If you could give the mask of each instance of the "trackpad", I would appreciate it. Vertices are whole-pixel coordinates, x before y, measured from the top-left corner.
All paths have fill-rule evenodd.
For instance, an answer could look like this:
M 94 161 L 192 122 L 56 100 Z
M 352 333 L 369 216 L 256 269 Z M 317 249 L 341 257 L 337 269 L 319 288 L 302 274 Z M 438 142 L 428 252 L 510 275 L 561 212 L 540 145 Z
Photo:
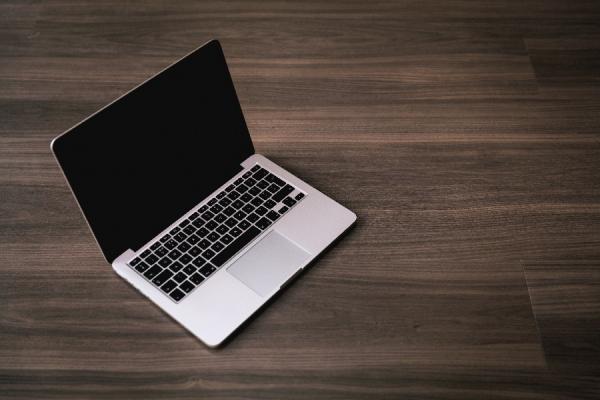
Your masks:
M 264 297 L 271 294 L 290 278 L 311 255 L 307 252 L 277 232 L 273 231 L 268 234 L 232 264 L 228 267 L 227 271 L 258 294 Z

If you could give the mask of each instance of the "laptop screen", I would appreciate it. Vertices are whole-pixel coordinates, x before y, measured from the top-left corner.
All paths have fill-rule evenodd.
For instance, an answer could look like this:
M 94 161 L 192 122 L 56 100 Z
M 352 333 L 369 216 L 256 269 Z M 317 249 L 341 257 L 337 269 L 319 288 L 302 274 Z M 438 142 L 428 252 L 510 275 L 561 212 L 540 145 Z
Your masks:
M 52 148 L 91 228 L 107 260 L 111 262 L 129 248 L 137 250 L 155 236 L 241 170 L 240 163 L 254 152 L 252 144 L 222 51 L 217 41 L 211 41 L 65 133 L 53 142 Z

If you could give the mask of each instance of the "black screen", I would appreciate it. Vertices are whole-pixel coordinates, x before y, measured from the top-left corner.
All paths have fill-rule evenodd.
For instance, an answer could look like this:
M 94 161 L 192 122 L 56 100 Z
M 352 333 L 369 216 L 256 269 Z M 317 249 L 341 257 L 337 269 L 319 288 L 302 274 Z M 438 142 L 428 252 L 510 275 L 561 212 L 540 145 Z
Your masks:
M 137 250 L 241 169 L 240 163 L 254 152 L 252 144 L 222 51 L 217 41 L 211 41 L 81 123 L 54 141 L 52 148 L 91 227 L 107 260 L 111 262 L 128 248 Z

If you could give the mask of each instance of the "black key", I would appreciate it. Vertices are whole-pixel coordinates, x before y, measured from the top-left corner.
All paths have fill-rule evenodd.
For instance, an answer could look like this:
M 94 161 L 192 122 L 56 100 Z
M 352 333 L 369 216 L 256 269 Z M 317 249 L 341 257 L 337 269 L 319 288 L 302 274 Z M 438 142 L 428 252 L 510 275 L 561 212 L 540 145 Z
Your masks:
M 191 235 L 191 236 L 187 238 L 187 242 L 192 245 L 195 244 L 200 241 L 200 238 L 196 235 Z
M 257 236 L 262 232 L 258 228 L 251 226 L 248 230 L 241 235 L 232 242 L 220 253 L 211 261 L 215 264 L 220 267 L 221 266 L 232 257 L 246 245 Z
M 169 295 L 176 301 L 178 301 L 182 299 L 185 295 L 186 294 L 182 291 L 178 289 L 174 289 Z
M 136 270 L 142 273 L 146 271 L 149 267 L 150 266 L 146 263 L 142 261 L 141 263 L 140 263 L 136 266 L 135 267 Z
M 280 208 L 278 212 L 281 214 L 283 214 L 289 210 L 290 209 L 286 206 L 284 206 Z
M 238 178 L 235 182 L 234 180 L 234 185 L 238 185 L 242 183 L 243 181 L 243 179 L 242 178 Z
M 156 265 L 155 265 L 149 269 L 144 275 L 146 278 L 151 279 L 155 277 L 157 275 L 163 270 L 160 266 Z
M 227 218 L 227 216 L 223 214 L 220 214 L 216 216 L 215 219 L 216 222 L 221 223 Z
M 223 212 L 225 215 L 230 216 L 235 213 L 235 209 L 229 206 L 230 207 L 225 208 Z
M 134 259 L 129 262 L 130 266 L 135 266 L 141 262 L 142 261 L 141 258 L 137 257 L 134 258 Z
M 237 200 L 233 202 L 232 206 L 233 208 L 239 210 L 242 206 L 243 208 L 244 202 L 240 200 Z
M 142 252 L 140 256 L 143 258 L 145 258 L 152 253 L 151 252 L 149 249 L 147 249 L 143 252 Z
M 218 213 L 223 210 L 223 206 L 222 208 L 219 204 L 214 204 L 209 210 L 215 214 L 219 214 Z
M 259 181 L 267 175 L 268 173 L 266 170 L 262 169 L 260 169 L 260 170 L 256 172 L 251 176 L 255 179 Z
M 276 175 L 273 180 L 273 183 L 278 184 L 276 185 L 281 186 L 285 185 L 285 182 L 278 177 Z
M 241 194 L 246 192 L 250 188 L 244 184 L 242 184 L 237 187 L 236 186 L 236 191 L 240 193 Z
M 295 200 L 299 201 L 300 200 L 304 197 L 304 193 L 299 193 L 295 196 Z
M 267 213 L 268 210 L 265 207 L 261 206 L 254 211 L 261 216 Z
M 201 251 L 199 247 L 195 246 L 191 248 L 188 253 L 193 257 L 196 257 L 199 253 L 200 255 Z
M 160 242 L 156 242 L 150 246 L 151 251 L 152 250 L 155 250 L 159 248 L 161 245 L 161 243 Z
M 210 231 L 206 228 L 200 228 L 196 233 L 197 235 L 201 237 L 201 238 L 206 236 L 209 232 Z
M 241 229 L 245 230 L 246 229 L 250 226 L 250 223 L 248 221 L 245 220 L 241 221 L 238 225 Z
M 174 235 L 178 233 L 178 231 L 179 233 L 181 229 L 178 227 L 176 227 L 172 229 L 169 233 L 172 235 Z
M 212 205 L 216 204 L 217 200 L 216 198 L 212 198 L 207 204 L 209 205 L 207 206 L 214 206 Z
M 226 194 L 227 193 L 223 191 L 221 192 L 217 195 L 217 199 L 222 199 Z
M 222 207 L 226 207 L 227 206 L 230 204 L 231 204 L 231 200 L 227 198 L 224 198 L 220 200 L 219 203 Z
M 167 257 L 163 257 L 158 263 L 160 266 L 165 267 L 169 266 L 172 262 L 172 260 Z
M 254 197 L 250 203 L 256 207 L 260 206 L 263 202 L 263 200 L 259 197 Z
M 161 257 L 168 253 L 168 250 L 164 247 L 161 246 L 161 247 L 155 250 L 155 254 Z
M 167 234 L 163 236 L 160 240 L 161 243 L 163 243 L 167 241 L 171 236 L 168 234 Z
M 197 284 L 201 283 L 204 279 L 204 277 L 197 273 L 194 273 L 190 278 L 191 281 L 197 285 Z
M 199 267 L 203 266 L 206 262 L 202 257 L 198 257 L 192 262 L 196 267 L 200 268 Z
M 205 223 L 205 221 L 201 218 L 197 218 L 192 224 L 197 228 L 198 228 L 202 227 Z
M 294 191 L 294 187 L 290 185 L 285 185 L 284 187 L 275 194 L 273 195 L 272 199 L 276 202 L 278 202 Z
M 289 207 L 291 207 L 296 204 L 296 200 L 295 200 L 288 196 L 282 202 Z
M 224 190 L 227 192 L 231 192 L 235 187 L 234 185 L 230 185 Z
M 186 219 L 187 220 L 182 221 L 179 225 L 180 228 L 183 228 L 190 224 L 190 221 Z
M 251 178 L 250 178 L 246 180 L 245 184 L 250 187 L 254 186 L 257 182 L 255 179 Z
M 176 282 L 180 283 L 184 281 L 187 277 L 184 273 L 180 272 L 173 277 L 173 278 Z
M 202 254 L 202 255 L 205 259 L 209 259 L 215 256 L 215 253 L 210 249 L 206 249 Z
M 255 172 L 261 169 L 261 167 L 257 164 L 255 165 L 251 168 L 252 173 L 253 172 Z
M 168 293 L 176 287 L 177 287 L 177 283 L 175 281 L 171 280 L 170 280 L 160 287 L 163 292 Z
M 197 211 L 202 214 L 203 213 L 207 210 L 208 210 L 208 205 L 204 205 Z
M 252 195 L 252 196 L 256 196 L 261 190 L 258 187 L 254 186 L 253 187 L 249 189 L 248 193 Z
M 220 234 L 224 234 L 230 229 L 225 225 L 221 225 L 215 230 Z
M 245 194 L 241 196 L 240 200 L 244 201 L 242 202 L 247 202 L 251 200 L 252 198 L 252 197 L 249 193 L 245 193 Z
M 151 281 L 158 286 L 159 286 L 166 282 L 168 280 L 173 276 L 173 272 L 167 269 L 165 269 L 157 276 Z
M 220 238 L 221 241 L 226 244 L 227 244 L 234 240 L 233 239 L 230 235 L 226 234 Z
M 239 211 L 235 213 L 234 216 L 236 219 L 241 220 L 245 218 L 247 214 L 242 211 Z
M 257 196 L 264 200 L 266 200 L 271 196 L 271 192 L 270 192 L 266 190 L 262 192 Z
M 183 265 L 179 262 L 175 262 L 169 266 L 169 270 L 170 269 L 175 272 L 176 272 L 180 271 L 183 267 Z
M 271 223 L 272 222 L 268 219 L 264 217 L 263 217 L 256 222 L 256 226 L 261 229 L 263 230 L 267 228 Z
M 224 247 L 224 245 L 223 244 L 219 242 L 215 242 L 211 247 L 215 252 L 217 252 L 221 251 Z
M 229 199 L 234 200 L 238 198 L 239 198 L 240 194 L 238 192 L 234 191 L 230 192 L 227 196 Z
M 231 229 L 229 233 L 230 234 L 235 237 L 239 236 L 242 232 L 242 230 L 240 228 L 236 227 L 232 229 Z
M 271 173 L 268 173 L 266 177 L 265 176 L 265 180 L 268 182 L 272 182 L 271 183 L 275 181 L 276 176 Z
M 197 219 L 199 217 L 199 213 L 197 212 L 192 213 L 189 217 L 189 220 L 193 221 Z
M 226 225 L 231 228 L 237 224 L 237 220 L 233 218 L 230 218 L 225 221 L 225 223 Z
M 275 221 L 281 216 L 278 213 L 272 210 L 267 213 L 267 217 L 273 221 Z
M 280 188 L 279 186 L 273 183 L 267 189 L 269 192 L 274 193 L 278 192 Z
M 202 214 L 202 218 L 208 221 L 213 218 L 214 214 L 212 212 L 208 211 L 207 211 Z
M 178 244 L 178 242 L 172 239 L 170 239 L 165 243 L 165 247 L 166 247 L 170 250 L 174 249 Z
M 211 241 L 213 242 L 219 239 L 220 235 L 219 234 L 215 232 L 211 232 L 208 236 L 207 238 Z
M 251 213 L 256 208 L 251 204 L 246 204 L 242 209 L 243 211 L 247 213 Z
M 247 220 L 251 223 L 252 223 L 256 222 L 259 218 L 259 216 L 255 213 L 251 213 L 253 214 L 248 215 Z
M 216 221 L 212 220 L 206 224 L 206 228 L 209 230 L 211 230 L 215 229 L 218 225 L 218 223 Z
M 174 237 L 180 242 L 178 242 L 174 240 L 170 240 L 164 245 L 171 249 L 173 248 L 173 242 L 178 248 L 182 245 L 178 243 L 186 243 L 181 241 L 184 239 L 185 239 L 185 235 L 183 233 L 179 233 Z M 193 232 L 195 230 L 191 225 L 186 228 L 186 229 L 191 228 Z
M 242 178 L 246 179 L 247 178 L 252 175 L 252 172 L 250 171 L 248 171 L 242 175 Z
M 186 281 L 179 286 L 180 289 L 187 293 L 191 292 L 195 287 L 195 285 L 188 281 Z
M 196 267 L 190 264 L 191 265 L 187 265 L 182 271 L 189 275 L 195 272 L 197 269 Z
M 210 241 L 206 240 L 208 239 L 203 239 L 197 244 L 203 249 L 207 249 L 210 245 Z
M 206 265 L 200 269 L 200 272 L 206 277 L 207 277 L 213 273 L 215 270 L 216 272 L 216 268 L 209 264 Z
M 185 233 L 181 232 L 180 232 L 174 236 L 175 239 L 180 242 L 184 240 L 185 239 L 187 235 Z
M 187 254 L 183 254 L 179 259 L 180 262 L 185 265 L 186 264 L 188 264 L 192 259 L 193 258 L 189 255 Z
M 168 256 L 173 260 L 177 260 L 182 254 L 181 252 L 176 249 L 175 249 L 168 253 Z
M 152 264 L 156 263 L 158 261 L 158 257 L 156 255 L 152 254 L 145 259 L 145 261 L 151 265 Z
M 276 204 L 276 202 L 272 200 L 269 200 L 264 203 L 264 206 L 269 209 L 273 208 Z
M 190 225 L 183 229 L 183 231 L 188 235 L 189 235 L 193 234 L 196 230 L 196 227 Z
M 259 182 L 258 182 L 257 186 L 261 189 L 264 189 L 269 186 L 269 183 L 267 181 L 263 180 Z
M 191 245 L 185 242 L 184 242 L 177 246 L 177 249 L 183 253 L 188 251 L 191 247 Z M 189 238 L 188 239 L 189 241 Z

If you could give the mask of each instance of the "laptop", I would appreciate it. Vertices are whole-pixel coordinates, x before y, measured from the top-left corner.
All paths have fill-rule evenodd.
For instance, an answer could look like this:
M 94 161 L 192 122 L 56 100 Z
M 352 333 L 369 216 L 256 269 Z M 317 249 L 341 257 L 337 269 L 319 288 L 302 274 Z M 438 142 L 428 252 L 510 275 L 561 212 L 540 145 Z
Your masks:
M 220 44 L 214 39 L 200 47 L 73 127 L 52 141 L 51 148 L 90 227 L 104 256 L 116 273 L 209 347 L 216 347 L 301 272 L 357 220 L 355 214 L 275 163 L 255 152 Z

